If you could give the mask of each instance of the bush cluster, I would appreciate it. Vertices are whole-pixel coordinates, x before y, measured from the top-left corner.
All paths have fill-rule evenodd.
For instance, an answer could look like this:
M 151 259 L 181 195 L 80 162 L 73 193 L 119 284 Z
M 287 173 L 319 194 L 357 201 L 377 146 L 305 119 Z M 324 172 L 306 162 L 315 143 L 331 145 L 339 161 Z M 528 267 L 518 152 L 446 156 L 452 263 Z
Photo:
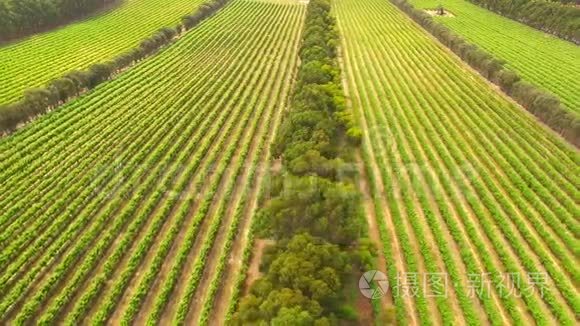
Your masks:
M 355 318 L 354 310 L 345 303 L 345 280 L 352 275 L 353 266 L 366 266 L 373 260 L 372 246 L 359 246 L 361 235 L 365 232 L 360 195 L 355 186 L 354 150 L 360 141 L 360 133 L 352 114 L 346 106 L 337 57 L 338 36 L 328 0 L 311 0 L 308 6 L 300 55 L 300 65 L 290 110 L 285 113 L 282 125 L 272 146 L 273 157 L 281 158 L 283 168 L 281 174 L 274 178 L 270 192 L 271 198 L 265 199 L 256 219 L 257 231 L 277 240 L 277 244 L 267 250 L 261 266 L 264 276 L 253 284 L 248 295 L 242 299 L 232 320 L 233 324 L 279 324 L 328 325 Z
M 423 11 L 415 8 L 405 0 L 392 0 L 398 7 L 450 49 L 490 81 L 498 85 L 502 90 L 539 119 L 576 146 L 580 146 L 580 115 L 563 106 L 557 97 L 522 80 L 518 74 L 504 66 L 505 62 L 497 59 L 477 46 L 469 42 L 443 25 L 435 21 L 430 15 Z
M 151 36 L 143 40 L 137 47 L 122 54 L 107 62 L 94 64 L 82 71 L 73 71 L 58 79 L 51 81 L 46 87 L 26 90 L 22 99 L 14 103 L 0 105 L 0 132 L 8 133 L 15 130 L 18 126 L 77 96 L 83 92 L 94 88 L 101 83 L 111 78 L 117 73 L 131 65 L 149 56 L 168 44 L 174 41 L 176 36 L 192 28 L 224 6 L 230 0 L 213 0 L 203 3 L 193 14 L 182 17 L 182 23 L 173 28 L 166 27 L 159 30 Z

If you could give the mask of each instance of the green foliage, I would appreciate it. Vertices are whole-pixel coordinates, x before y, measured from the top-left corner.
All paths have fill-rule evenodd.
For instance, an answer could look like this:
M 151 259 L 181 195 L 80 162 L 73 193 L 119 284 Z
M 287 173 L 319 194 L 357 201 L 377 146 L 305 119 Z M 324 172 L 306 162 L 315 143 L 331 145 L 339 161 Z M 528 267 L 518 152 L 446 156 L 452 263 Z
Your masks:
M 351 268 L 348 255 L 337 246 L 331 244 L 320 238 L 313 237 L 307 234 L 297 234 L 290 239 L 280 241 L 275 247 L 267 260 L 267 275 L 254 284 L 249 295 L 241 300 L 239 310 L 234 316 L 233 323 L 243 325 L 250 323 L 258 324 L 262 322 L 279 322 L 282 326 L 291 316 L 296 317 L 310 325 L 318 325 L 325 322 L 335 314 L 340 307 L 338 303 L 342 295 L 342 285 Z
M 376 261 L 378 253 L 374 243 L 370 239 L 366 238 L 360 238 L 357 242 L 356 250 L 353 251 L 352 256 L 353 261 L 355 266 L 359 266 L 361 270 L 365 271 L 372 270 L 376 265 Z
M 271 324 L 279 326 L 305 325 L 314 325 L 314 320 L 311 315 L 310 312 L 301 310 L 298 307 L 290 308 L 283 307 L 275 318 L 272 319 Z
M 302 82 L 306 84 L 325 84 L 331 82 L 333 79 L 333 68 L 318 61 L 310 61 L 302 65 L 300 70 L 299 79 Z
M 360 195 L 352 184 L 346 183 L 333 182 L 323 178 L 314 176 L 306 177 L 298 177 L 288 176 L 285 180 L 284 187 L 279 195 L 270 200 L 262 210 L 263 217 L 271 228 L 271 232 L 276 238 L 281 239 L 291 237 L 294 233 L 309 232 L 314 236 L 323 237 L 334 243 L 345 245 L 352 243 L 360 236 L 362 216 L 360 209 Z

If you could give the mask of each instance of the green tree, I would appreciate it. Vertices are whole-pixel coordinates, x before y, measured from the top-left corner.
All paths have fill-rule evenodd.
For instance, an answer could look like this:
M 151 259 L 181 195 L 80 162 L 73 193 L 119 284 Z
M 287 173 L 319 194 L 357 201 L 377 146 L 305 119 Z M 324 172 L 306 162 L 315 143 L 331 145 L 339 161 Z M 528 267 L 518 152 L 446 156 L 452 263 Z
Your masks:
M 269 201 L 262 211 L 262 216 L 271 229 L 271 233 L 277 238 L 281 239 L 306 230 L 315 236 L 323 237 L 335 243 L 347 245 L 351 243 L 359 237 L 362 227 L 362 213 L 360 209 L 360 194 L 352 184 L 336 182 L 332 182 L 326 179 L 315 176 L 307 177 L 287 177 L 280 195 Z

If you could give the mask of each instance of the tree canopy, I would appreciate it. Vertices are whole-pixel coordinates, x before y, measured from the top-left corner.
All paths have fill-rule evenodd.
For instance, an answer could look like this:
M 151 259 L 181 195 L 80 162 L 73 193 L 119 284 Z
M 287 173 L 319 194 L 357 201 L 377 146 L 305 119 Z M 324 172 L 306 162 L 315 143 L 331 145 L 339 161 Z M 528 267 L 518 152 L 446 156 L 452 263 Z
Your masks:
M 272 324 L 285 325 L 330 325 L 339 310 L 341 293 L 344 280 L 350 270 L 349 256 L 337 246 L 329 243 L 323 239 L 311 236 L 305 233 L 295 235 L 291 239 L 280 241 L 266 256 L 263 263 L 268 271 L 265 277 L 260 279 L 252 286 L 250 294 L 241 300 L 239 310 L 234 317 L 234 324 L 245 325 L 249 324 L 264 325 Z

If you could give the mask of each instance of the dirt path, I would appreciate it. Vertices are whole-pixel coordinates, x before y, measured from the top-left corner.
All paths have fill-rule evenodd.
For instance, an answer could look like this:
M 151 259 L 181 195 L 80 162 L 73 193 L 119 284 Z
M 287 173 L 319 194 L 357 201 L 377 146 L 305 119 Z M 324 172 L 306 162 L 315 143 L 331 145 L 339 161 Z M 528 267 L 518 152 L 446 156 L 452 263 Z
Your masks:
M 376 269 L 386 274 L 387 272 L 387 264 L 380 235 L 379 228 L 377 224 L 377 218 L 374 206 L 373 198 L 371 194 L 366 173 L 366 169 L 364 167 L 360 153 L 357 153 L 357 160 L 359 167 L 360 174 L 359 183 L 359 189 L 362 193 L 364 210 L 368 226 L 369 237 L 376 247 L 377 251 L 377 264 Z M 381 305 L 384 311 L 385 310 L 393 307 L 393 299 L 392 294 L 381 297 Z
M 373 305 L 371 300 L 358 292 L 358 283 L 360 276 L 360 272 L 356 270 L 353 273 L 352 277 L 351 284 L 347 284 L 347 288 L 355 288 L 356 294 L 356 298 L 354 304 L 358 318 L 358 325 L 362 325 L 367 326 L 376 325 L 377 321 L 386 322 L 388 323 L 385 325 L 392 325 L 391 321 L 381 320 L 376 318 L 374 311 Z M 389 299 L 382 299 L 384 298 L 390 298 L 390 295 L 386 295 L 381 298 L 381 305 L 384 311 L 385 307 L 384 302 Z
M 262 274 L 260 271 L 260 266 L 262 259 L 263 254 L 266 247 L 274 245 L 276 241 L 269 239 L 255 239 L 254 243 L 251 257 L 245 282 L 243 292 L 245 294 L 247 294 L 251 286 L 256 280 L 262 276 Z

